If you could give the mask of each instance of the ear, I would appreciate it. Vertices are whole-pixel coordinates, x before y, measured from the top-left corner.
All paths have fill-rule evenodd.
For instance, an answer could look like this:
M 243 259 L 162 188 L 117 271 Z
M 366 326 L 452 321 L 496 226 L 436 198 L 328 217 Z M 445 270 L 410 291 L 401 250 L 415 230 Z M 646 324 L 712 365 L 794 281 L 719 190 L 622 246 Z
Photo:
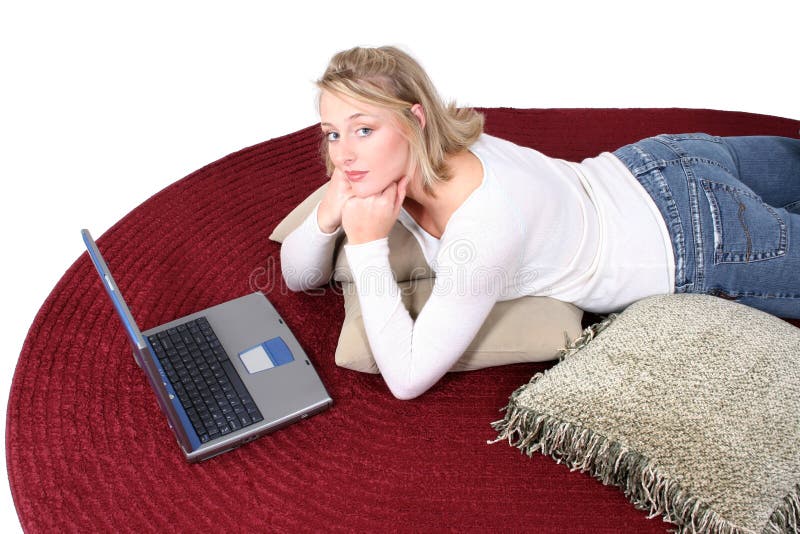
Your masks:
M 421 129 L 424 129 L 426 124 L 426 118 L 424 109 L 421 104 L 417 103 L 410 108 L 410 112 L 417 118 L 420 124 Z

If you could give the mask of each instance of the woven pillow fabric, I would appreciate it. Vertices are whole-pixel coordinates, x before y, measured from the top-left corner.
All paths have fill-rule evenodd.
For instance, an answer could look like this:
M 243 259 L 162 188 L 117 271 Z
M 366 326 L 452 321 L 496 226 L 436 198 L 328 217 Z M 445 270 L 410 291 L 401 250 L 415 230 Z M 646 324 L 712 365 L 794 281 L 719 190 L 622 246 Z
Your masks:
M 800 330 L 776 317 L 739 304 L 709 296 L 681 294 L 651 297 L 630 305 L 624 312 L 586 330 L 560 363 L 537 376 L 512 394 L 504 419 L 493 424 L 500 437 L 530 455 L 538 451 L 583 472 L 587 471 L 606 484 L 618 485 L 635 505 L 678 525 L 680 532 L 796 532 L 800 523 Z

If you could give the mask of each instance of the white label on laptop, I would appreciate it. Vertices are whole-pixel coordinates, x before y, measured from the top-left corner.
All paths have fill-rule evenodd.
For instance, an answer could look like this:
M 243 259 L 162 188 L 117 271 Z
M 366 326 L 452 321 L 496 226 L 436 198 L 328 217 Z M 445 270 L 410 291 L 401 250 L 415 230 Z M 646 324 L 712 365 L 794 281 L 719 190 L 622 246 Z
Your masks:
M 274 365 L 263 346 L 262 345 L 258 345 L 244 352 L 240 353 L 240 357 L 248 372 L 252 374 L 272 368 Z

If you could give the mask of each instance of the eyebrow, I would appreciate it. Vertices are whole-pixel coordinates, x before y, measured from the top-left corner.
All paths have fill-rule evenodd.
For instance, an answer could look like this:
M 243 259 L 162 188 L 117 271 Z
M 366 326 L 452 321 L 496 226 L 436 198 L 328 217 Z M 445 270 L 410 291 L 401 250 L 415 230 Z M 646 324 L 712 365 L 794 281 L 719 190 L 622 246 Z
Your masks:
M 374 116 L 359 112 L 353 114 L 346 120 L 349 122 L 353 121 L 355 119 L 363 117 L 369 117 L 374 118 Z M 331 123 L 323 122 L 319 125 L 321 126 L 325 126 L 334 127 Z

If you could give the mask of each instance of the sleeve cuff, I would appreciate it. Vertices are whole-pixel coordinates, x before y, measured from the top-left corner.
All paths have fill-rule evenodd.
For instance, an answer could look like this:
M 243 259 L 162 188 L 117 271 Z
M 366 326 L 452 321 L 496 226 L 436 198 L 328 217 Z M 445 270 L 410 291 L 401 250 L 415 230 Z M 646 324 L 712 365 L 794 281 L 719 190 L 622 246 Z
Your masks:
M 377 267 L 389 264 L 388 258 L 389 254 L 388 237 L 383 238 L 359 244 L 346 244 L 344 248 L 347 255 L 348 262 L 352 270 L 359 270 L 371 266 Z
M 344 248 L 354 281 L 360 294 L 363 295 L 389 292 L 397 286 L 389 261 L 389 254 L 388 237 L 356 245 L 345 245 Z
M 312 234 L 318 237 L 325 238 L 329 238 L 337 236 L 342 232 L 342 227 L 340 226 L 336 228 L 333 232 L 329 233 L 324 232 L 320 227 L 317 218 L 320 201 L 315 206 L 308 218 L 306 220 L 306 224 L 310 229 Z

